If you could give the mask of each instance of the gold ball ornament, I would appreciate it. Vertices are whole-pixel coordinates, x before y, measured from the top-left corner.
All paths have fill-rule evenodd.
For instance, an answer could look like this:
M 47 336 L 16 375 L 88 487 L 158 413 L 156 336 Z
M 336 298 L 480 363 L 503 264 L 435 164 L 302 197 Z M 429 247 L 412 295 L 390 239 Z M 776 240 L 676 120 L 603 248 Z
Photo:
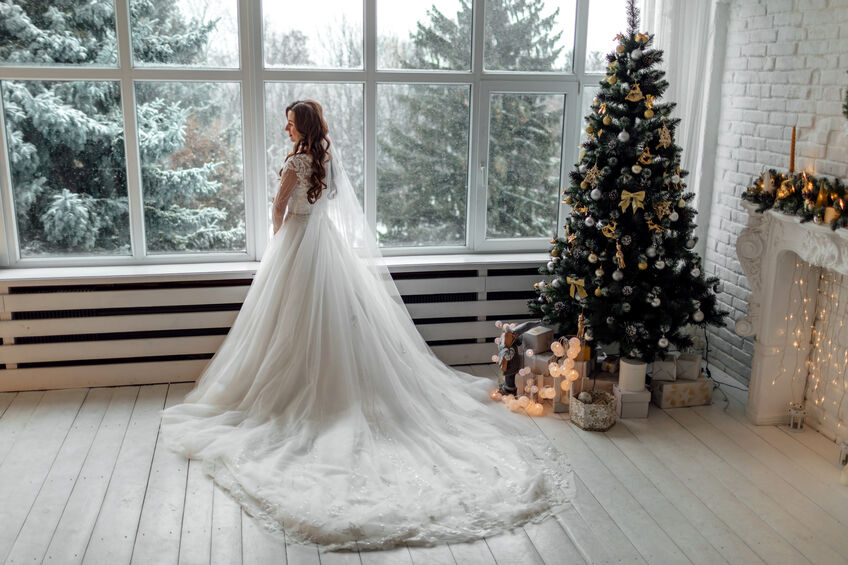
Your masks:
M 643 261 L 642 261 L 638 263 L 638 266 L 639 270 L 646 270 L 648 266 L 647 262 Z
M 686 206 L 686 202 L 685 199 L 681 198 L 680 198 L 678 202 L 678 207 L 682 207 L 681 208 Z
M 647 119 L 653 118 L 654 114 L 653 110 L 649 109 L 646 109 L 644 113 L 644 117 Z
M 585 190 L 586 189 L 587 189 L 589 185 L 588 184 L 586 181 L 582 181 L 580 184 L 580 188 Z
M 589 134 L 593 134 L 595 130 L 594 131 L 594 127 L 590 124 L 586 127 L 585 131 Z
M 566 197 L 564 201 L 565 201 L 565 203 L 570 205 L 574 202 L 573 201 L 572 197 L 568 196 L 570 197 Z
M 624 52 L 626 48 L 625 45 L 621 44 L 617 46 L 616 50 L 618 53 L 622 53 Z
M 615 85 L 617 82 L 617 78 L 615 75 L 611 75 L 606 79 L 609 85 Z
M 612 121 L 611 117 L 607 115 L 603 119 L 603 124 L 607 126 L 609 126 L 612 122 Z
M 602 295 L 602 291 L 601 287 L 596 287 L 594 293 L 596 297 L 601 297 Z
M 559 249 L 555 248 L 550 251 L 550 255 L 553 257 L 558 257 L 560 256 L 560 252 Z

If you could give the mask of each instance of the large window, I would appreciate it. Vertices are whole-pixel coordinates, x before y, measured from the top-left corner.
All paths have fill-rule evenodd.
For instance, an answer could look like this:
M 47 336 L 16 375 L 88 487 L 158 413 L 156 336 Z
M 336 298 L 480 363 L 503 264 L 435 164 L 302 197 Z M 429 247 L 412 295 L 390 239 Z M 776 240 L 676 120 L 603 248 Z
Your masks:
M 123 264 L 259 259 L 268 241 L 270 223 L 269 200 L 276 190 L 276 177 L 291 143 L 283 134 L 283 108 L 293 100 L 312 97 L 324 105 L 334 149 L 341 155 L 364 210 L 386 255 L 543 250 L 562 223 L 561 185 L 576 158 L 586 97 L 604 74 L 604 56 L 624 26 L 624 0 L 316 0 L 298 3 L 251 0 L 92 0 L 46 4 L 40 0 L 8 0 L 0 5 L 0 190 L 5 230 L 0 231 L 0 266 Z

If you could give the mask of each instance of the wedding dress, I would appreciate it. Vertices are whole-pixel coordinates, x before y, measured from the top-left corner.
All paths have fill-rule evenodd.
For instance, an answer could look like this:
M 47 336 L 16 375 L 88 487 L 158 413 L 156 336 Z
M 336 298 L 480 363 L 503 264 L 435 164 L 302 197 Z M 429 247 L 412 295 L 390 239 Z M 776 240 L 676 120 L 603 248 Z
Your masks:
M 284 530 L 289 541 L 318 543 L 323 550 L 387 548 L 398 544 L 423 545 L 474 540 L 543 519 L 561 510 L 573 493 L 569 468 L 562 454 L 543 439 L 528 416 L 511 413 L 488 398 L 493 382 L 457 371 L 437 359 L 420 336 L 401 301 L 343 169 L 334 156 L 327 168 L 327 189 L 313 206 L 306 199 L 312 158 L 300 154 L 287 161 L 299 177 L 289 204 L 289 217 L 270 241 L 238 316 L 227 337 L 184 402 L 163 411 L 162 433 L 168 447 L 202 463 L 204 469 L 250 513 L 271 529 Z

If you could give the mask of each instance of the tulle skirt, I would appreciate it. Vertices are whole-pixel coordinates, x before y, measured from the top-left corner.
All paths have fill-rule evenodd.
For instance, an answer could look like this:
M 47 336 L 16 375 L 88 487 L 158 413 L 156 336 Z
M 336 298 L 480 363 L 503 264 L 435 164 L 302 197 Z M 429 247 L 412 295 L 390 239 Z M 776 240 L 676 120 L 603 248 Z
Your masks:
M 240 312 L 227 337 L 184 402 L 163 411 L 163 438 L 171 448 L 202 463 L 204 470 L 270 530 L 284 529 L 289 541 L 317 543 L 327 549 L 379 549 L 401 544 L 420 545 L 469 541 L 543 519 L 562 509 L 573 493 L 569 469 L 563 455 L 542 438 L 528 417 L 510 412 L 488 398 L 491 381 L 459 372 L 436 359 L 417 331 L 402 303 L 390 294 L 343 238 L 326 213 L 291 217 L 270 242 Z

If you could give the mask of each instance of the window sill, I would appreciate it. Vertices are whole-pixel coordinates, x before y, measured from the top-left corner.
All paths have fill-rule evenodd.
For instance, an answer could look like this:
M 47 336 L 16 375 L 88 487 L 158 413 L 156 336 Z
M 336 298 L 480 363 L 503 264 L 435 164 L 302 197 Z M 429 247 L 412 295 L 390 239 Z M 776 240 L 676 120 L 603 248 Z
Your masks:
M 155 279 L 193 280 L 252 278 L 259 264 L 256 260 L 243 262 L 232 262 L 113 266 L 15 268 L 0 271 L 0 287 L 74 284 L 83 281 L 88 284 L 124 282 Z M 462 254 L 385 257 L 385 261 L 391 272 L 407 272 L 425 268 L 430 270 L 437 266 L 449 270 L 486 265 L 495 265 L 499 267 L 515 267 L 540 265 L 547 260 L 549 254 L 540 252 L 522 253 Z

